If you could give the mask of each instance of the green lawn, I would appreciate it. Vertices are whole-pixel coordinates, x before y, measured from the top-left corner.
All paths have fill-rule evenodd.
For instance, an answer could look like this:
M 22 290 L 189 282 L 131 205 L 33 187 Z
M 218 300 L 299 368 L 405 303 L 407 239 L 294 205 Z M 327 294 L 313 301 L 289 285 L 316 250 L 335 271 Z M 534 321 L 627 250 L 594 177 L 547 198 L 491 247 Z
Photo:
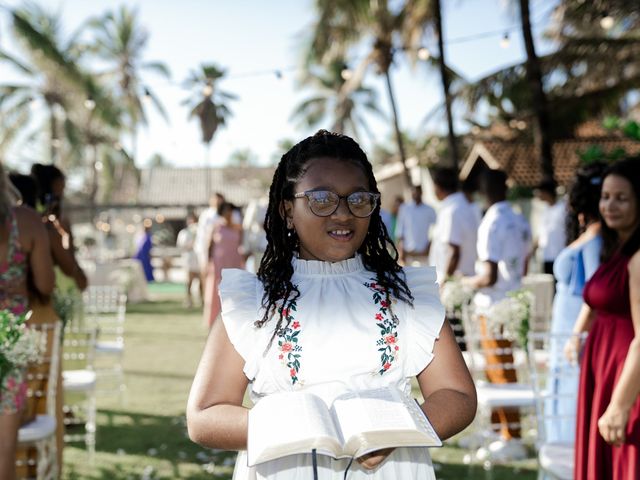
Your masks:
M 98 398 L 98 423 L 96 453 L 92 463 L 81 444 L 65 446 L 63 479 L 102 479 L 106 480 L 145 479 L 230 479 L 235 457 L 234 452 L 212 451 L 191 443 L 187 437 L 184 412 L 191 381 L 205 341 L 206 333 L 198 310 L 188 310 L 182 307 L 181 286 L 164 284 L 150 286 L 153 301 L 129 306 L 127 317 L 125 366 L 127 391 L 122 403 L 116 395 Z M 467 466 L 461 461 L 467 451 L 451 446 L 431 450 L 436 466 L 436 474 L 439 479 L 510 479 L 517 476 L 520 480 L 536 479 L 536 460 L 529 460 L 508 466 L 495 466 L 488 472 L 478 465 Z

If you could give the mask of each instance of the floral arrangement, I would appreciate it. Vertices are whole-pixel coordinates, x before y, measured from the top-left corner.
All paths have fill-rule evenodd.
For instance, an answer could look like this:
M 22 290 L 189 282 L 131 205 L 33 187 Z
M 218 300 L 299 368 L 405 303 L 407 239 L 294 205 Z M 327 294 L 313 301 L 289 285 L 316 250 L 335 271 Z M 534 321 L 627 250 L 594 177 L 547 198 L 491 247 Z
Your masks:
M 442 287 L 440 293 L 441 301 L 446 310 L 450 314 L 461 314 L 463 306 L 467 305 L 473 297 L 474 293 L 473 289 L 470 287 L 462 284 L 459 278 L 453 277 L 448 277 Z
M 27 315 L 16 315 L 3 309 L 0 313 L 0 385 L 2 385 L 4 380 L 7 375 L 16 370 L 26 368 L 28 364 L 38 361 L 45 348 L 44 344 L 46 337 L 39 332 L 26 326 Z
M 531 306 L 534 300 L 533 292 L 525 289 L 519 289 L 507 293 L 507 298 L 493 304 L 487 314 L 487 326 L 489 331 L 512 341 L 516 341 L 521 346 L 526 349 L 527 345 L 527 336 L 530 325 Z

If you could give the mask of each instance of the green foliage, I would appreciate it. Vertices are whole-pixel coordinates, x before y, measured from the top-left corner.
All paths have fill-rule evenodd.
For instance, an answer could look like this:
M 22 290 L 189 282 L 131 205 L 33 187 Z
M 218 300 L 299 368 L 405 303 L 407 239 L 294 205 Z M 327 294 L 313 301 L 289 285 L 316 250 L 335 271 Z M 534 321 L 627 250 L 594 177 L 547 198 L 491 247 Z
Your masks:
M 530 199 L 534 197 L 533 191 L 533 187 L 520 185 L 516 185 L 509 188 L 507 195 L 507 199 L 511 202 L 524 199 Z
M 612 163 L 626 157 L 629 153 L 623 147 L 618 147 L 608 152 L 600 145 L 594 144 L 583 150 L 578 150 L 577 153 L 580 159 L 581 165 L 589 165 L 596 162 Z M 629 139 L 640 142 L 640 124 L 633 120 L 624 120 L 616 116 L 606 116 L 602 123 L 603 127 L 612 133 L 618 133 Z

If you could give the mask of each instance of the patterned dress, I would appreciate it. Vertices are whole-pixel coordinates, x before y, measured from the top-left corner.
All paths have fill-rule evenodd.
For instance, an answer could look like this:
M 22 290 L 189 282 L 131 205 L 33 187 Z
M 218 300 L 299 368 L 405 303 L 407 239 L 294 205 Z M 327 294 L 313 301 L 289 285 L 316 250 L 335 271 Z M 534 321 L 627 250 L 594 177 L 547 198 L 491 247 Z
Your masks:
M 19 315 L 26 312 L 28 305 L 28 299 L 26 294 L 8 293 L 10 286 L 14 289 L 16 285 L 26 285 L 27 267 L 27 257 L 20 244 L 15 210 L 11 210 L 6 222 L 9 232 L 7 256 L 0 264 L 0 309 Z M 27 385 L 22 369 L 9 374 L 4 378 L 0 387 L 0 414 L 11 415 L 21 410 L 26 400 Z

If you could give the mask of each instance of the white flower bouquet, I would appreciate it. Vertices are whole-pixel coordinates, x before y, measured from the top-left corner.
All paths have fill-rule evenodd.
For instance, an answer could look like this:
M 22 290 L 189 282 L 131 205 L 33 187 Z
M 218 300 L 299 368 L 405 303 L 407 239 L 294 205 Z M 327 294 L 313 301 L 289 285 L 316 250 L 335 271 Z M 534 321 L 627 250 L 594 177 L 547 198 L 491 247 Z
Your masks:
M 488 331 L 494 334 L 516 342 L 526 349 L 527 343 L 527 335 L 529 330 L 531 306 L 534 300 L 534 296 L 529 290 L 523 289 L 519 289 L 507 293 L 506 298 L 492 305 L 486 315 Z
M 473 297 L 474 293 L 473 289 L 462 284 L 459 278 L 453 277 L 449 277 L 443 285 L 440 291 L 440 295 L 441 301 L 448 314 L 453 315 L 458 315 L 462 312 L 462 308 L 470 302 Z
M 45 342 L 47 338 L 38 331 L 28 328 L 26 324 L 27 315 L 16 315 L 8 311 L 4 310 L 0 312 L 0 385 L 2 385 L 6 376 L 14 371 L 26 368 L 30 363 L 37 362 L 40 358 L 46 347 Z

